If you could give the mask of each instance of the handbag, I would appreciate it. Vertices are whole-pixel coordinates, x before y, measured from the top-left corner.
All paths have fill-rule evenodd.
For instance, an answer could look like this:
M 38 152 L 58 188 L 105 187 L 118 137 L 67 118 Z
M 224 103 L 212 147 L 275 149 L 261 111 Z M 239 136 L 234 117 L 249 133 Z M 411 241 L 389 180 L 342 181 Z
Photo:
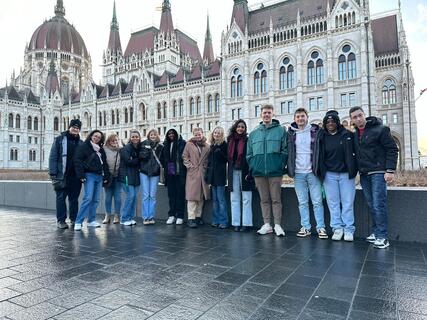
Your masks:
M 165 182 L 165 175 L 163 166 L 162 166 L 160 161 L 155 152 L 155 150 L 152 150 L 154 156 L 160 168 L 160 183 L 164 184 Z
M 115 162 L 113 170 L 113 172 L 110 179 L 105 183 L 103 185 L 104 188 L 110 188 L 112 184 L 114 179 L 114 175 L 116 171 L 117 161 L 119 153 L 119 150 L 116 155 Z
M 66 188 L 66 176 L 64 175 L 63 179 L 54 179 L 52 180 L 52 184 L 54 191 L 58 191 L 62 190 Z

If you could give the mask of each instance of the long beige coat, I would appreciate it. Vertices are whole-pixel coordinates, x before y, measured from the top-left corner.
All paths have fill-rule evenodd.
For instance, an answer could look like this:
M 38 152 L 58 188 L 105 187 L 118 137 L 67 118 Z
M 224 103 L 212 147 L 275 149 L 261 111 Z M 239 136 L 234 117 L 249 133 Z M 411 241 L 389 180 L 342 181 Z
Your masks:
M 210 199 L 210 190 L 204 179 L 205 172 L 208 164 L 209 145 L 207 144 L 201 149 L 201 153 L 199 153 L 199 150 L 196 145 L 192 142 L 188 141 L 184 149 L 183 154 L 183 162 L 187 169 L 186 182 L 186 200 L 191 201 L 198 201 L 203 200 L 203 195 L 206 200 Z

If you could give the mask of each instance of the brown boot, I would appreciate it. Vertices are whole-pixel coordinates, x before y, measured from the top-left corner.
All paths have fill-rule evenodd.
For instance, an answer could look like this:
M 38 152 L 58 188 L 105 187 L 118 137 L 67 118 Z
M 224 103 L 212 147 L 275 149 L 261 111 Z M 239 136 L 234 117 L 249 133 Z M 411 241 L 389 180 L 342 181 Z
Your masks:
M 119 224 L 120 222 L 120 216 L 117 214 L 115 214 L 114 217 L 113 224 Z
M 104 219 L 102 223 L 105 224 L 109 224 L 110 222 L 110 216 L 107 214 L 106 214 Z

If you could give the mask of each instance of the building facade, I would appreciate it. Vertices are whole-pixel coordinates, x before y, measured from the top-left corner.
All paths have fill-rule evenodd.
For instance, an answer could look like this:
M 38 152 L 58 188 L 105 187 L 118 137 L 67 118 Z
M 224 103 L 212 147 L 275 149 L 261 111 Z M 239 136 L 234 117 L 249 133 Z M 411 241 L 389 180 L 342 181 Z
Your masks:
M 187 139 L 194 127 L 202 127 L 208 132 L 218 125 L 228 128 L 238 118 L 246 119 L 250 130 L 258 124 L 261 106 L 266 103 L 274 104 L 277 118 L 286 126 L 292 122 L 294 108 L 303 107 L 309 109 L 309 121 L 319 123 L 328 109 L 336 109 L 344 120 L 349 122 L 348 111 L 351 106 L 362 106 L 366 113 L 379 117 L 389 126 L 400 150 L 400 169 L 419 168 L 414 98 L 414 84 L 410 64 L 410 57 L 402 21 L 400 9 L 371 18 L 368 0 L 318 0 L 314 6 L 310 0 L 278 1 L 249 8 L 247 0 L 235 0 L 230 25 L 221 35 L 221 56 L 215 60 L 208 16 L 203 56 L 200 52 L 196 41 L 174 26 L 170 0 L 163 0 L 160 24 L 132 33 L 124 52 L 120 40 L 119 25 L 114 5 L 108 45 L 103 54 L 102 85 L 97 85 L 92 81 L 90 56 L 80 35 L 65 19 L 65 9 L 61 0 L 57 0 L 54 17 L 36 29 L 25 52 L 24 68 L 17 77 L 13 75 L 8 85 L 0 91 L 0 168 L 43 169 L 47 167 L 47 159 L 53 138 L 66 128 L 71 118 L 80 118 L 83 124 L 82 133 L 83 137 L 96 128 L 108 133 L 117 132 L 124 141 L 128 138 L 130 130 L 136 128 L 144 135 L 151 128 L 157 128 L 162 136 L 169 127 L 174 127 Z

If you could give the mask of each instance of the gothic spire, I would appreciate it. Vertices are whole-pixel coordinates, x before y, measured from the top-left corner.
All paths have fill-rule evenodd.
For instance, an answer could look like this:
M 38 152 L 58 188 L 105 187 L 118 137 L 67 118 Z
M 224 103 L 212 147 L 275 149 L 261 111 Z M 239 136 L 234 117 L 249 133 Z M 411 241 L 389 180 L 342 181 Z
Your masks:
M 117 18 L 116 9 L 116 4 L 114 0 L 113 11 L 113 16 L 110 29 L 110 33 L 108 45 L 108 48 L 113 55 L 117 54 L 119 51 L 121 54 L 122 50 L 120 37 L 119 30 L 119 26 Z
M 172 16 L 171 9 L 171 5 L 169 0 L 163 0 L 162 6 L 162 10 L 160 26 L 160 31 L 166 33 L 172 33 L 174 30 Z
M 57 90 L 59 93 L 60 85 L 59 87 L 59 82 L 56 71 L 55 66 L 54 60 L 52 58 L 49 67 L 48 75 L 46 81 L 45 88 L 48 98 L 51 98 Z
M 204 50 L 203 57 L 203 61 L 204 61 L 209 64 L 210 63 L 214 61 L 214 54 L 213 49 L 211 31 L 210 33 L 209 15 L 207 15 L 207 25 L 205 39 Z
M 57 3 L 55 7 L 55 15 L 58 17 L 64 17 L 65 15 L 65 9 L 63 4 L 63 0 L 57 0 Z
M 111 25 L 111 30 L 117 30 L 118 32 L 119 28 L 119 25 L 117 20 L 116 11 L 116 3 L 114 0 L 113 9 L 113 15 Z

